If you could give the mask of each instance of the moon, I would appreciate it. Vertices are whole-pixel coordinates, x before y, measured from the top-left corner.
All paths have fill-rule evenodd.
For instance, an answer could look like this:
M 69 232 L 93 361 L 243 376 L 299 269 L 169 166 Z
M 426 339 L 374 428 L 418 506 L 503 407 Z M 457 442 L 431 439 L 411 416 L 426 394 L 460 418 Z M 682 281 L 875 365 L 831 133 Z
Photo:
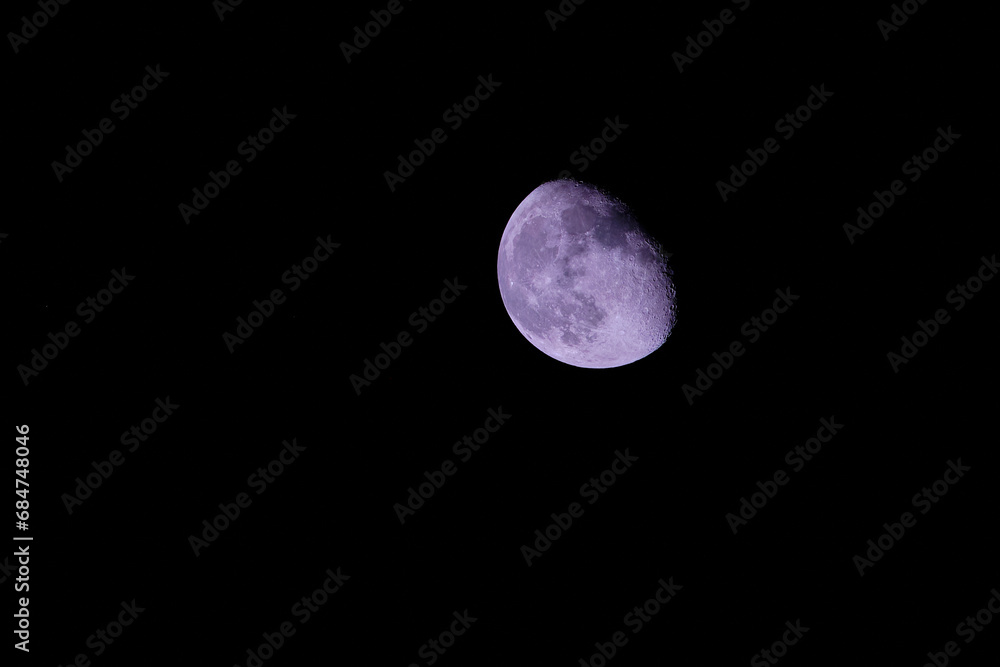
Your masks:
M 634 362 L 656 351 L 671 333 L 676 317 L 675 292 L 672 279 L 673 273 L 661 246 L 637 221 L 626 204 L 597 187 L 569 179 L 546 182 L 531 192 L 518 206 L 507 223 L 500 242 L 497 263 L 498 282 L 503 303 L 516 328 L 536 349 L 557 360 L 580 368 L 613 368 Z

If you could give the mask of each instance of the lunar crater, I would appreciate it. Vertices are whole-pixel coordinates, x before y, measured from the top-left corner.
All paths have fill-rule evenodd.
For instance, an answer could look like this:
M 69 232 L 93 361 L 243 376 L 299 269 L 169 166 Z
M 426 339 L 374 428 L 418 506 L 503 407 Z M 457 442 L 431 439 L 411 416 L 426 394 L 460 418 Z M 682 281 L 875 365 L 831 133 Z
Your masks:
M 529 194 L 514 211 L 504 231 L 498 254 L 498 282 L 505 307 L 517 329 L 536 347 L 549 356 L 572 365 L 589 368 L 609 368 L 631 363 L 655 351 L 669 336 L 675 321 L 675 295 L 671 271 L 660 245 L 641 226 L 625 204 L 593 186 L 567 180 L 544 183 Z

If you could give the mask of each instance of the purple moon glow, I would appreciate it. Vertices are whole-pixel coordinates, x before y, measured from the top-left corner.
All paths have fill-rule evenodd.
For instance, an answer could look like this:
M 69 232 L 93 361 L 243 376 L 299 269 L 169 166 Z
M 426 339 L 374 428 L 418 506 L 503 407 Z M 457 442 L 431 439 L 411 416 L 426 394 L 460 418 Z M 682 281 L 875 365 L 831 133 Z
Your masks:
M 665 342 L 675 324 L 676 310 L 672 273 L 660 244 L 643 229 L 624 202 L 591 185 L 565 179 L 544 183 L 531 192 L 518 206 L 507 223 L 501 239 L 497 263 L 498 282 L 504 305 L 516 328 L 541 352 L 562 362 L 582 368 L 610 368 L 632 363 L 654 352 Z

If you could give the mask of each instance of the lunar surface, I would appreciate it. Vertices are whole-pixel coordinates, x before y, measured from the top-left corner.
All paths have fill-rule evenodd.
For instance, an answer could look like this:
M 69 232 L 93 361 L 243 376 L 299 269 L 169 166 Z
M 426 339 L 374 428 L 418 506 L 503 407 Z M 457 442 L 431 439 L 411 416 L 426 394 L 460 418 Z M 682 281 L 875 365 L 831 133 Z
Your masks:
M 533 345 L 548 356 L 574 366 L 586 368 L 612 368 L 635 362 L 659 348 L 668 337 L 675 322 L 675 292 L 671 278 L 672 272 L 660 245 L 642 228 L 624 203 L 595 187 L 568 179 L 546 182 L 531 192 L 514 211 L 503 233 L 498 254 L 497 273 L 502 300 L 514 325 Z

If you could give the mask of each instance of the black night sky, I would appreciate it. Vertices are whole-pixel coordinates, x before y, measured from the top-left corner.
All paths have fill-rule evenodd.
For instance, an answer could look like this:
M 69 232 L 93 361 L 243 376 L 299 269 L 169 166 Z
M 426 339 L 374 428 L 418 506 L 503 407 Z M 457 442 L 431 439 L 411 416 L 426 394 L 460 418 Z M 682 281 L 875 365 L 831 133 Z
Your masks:
M 993 664 L 1000 645 L 997 606 L 995 409 L 997 242 L 991 204 L 996 148 L 986 57 L 991 19 L 938 2 L 858 6 L 718 0 L 660 7 L 606 2 L 292 4 L 19 2 L 7 6 L 9 209 L 0 228 L 0 267 L 8 287 L 7 470 L 19 475 L 15 425 L 29 425 L 29 491 L 30 526 L 11 550 L 30 544 L 30 592 L 16 592 L 17 557 L 1 560 L 0 585 L 14 615 L 29 596 L 30 654 L 16 649 L 13 664 L 422 665 L 926 664 L 938 653 L 960 666 Z M 611 369 L 577 369 L 542 354 L 516 330 L 499 295 L 496 264 L 500 238 L 513 210 L 539 184 L 563 176 L 598 185 L 621 198 L 670 254 L 679 318 L 665 345 L 637 363 Z

